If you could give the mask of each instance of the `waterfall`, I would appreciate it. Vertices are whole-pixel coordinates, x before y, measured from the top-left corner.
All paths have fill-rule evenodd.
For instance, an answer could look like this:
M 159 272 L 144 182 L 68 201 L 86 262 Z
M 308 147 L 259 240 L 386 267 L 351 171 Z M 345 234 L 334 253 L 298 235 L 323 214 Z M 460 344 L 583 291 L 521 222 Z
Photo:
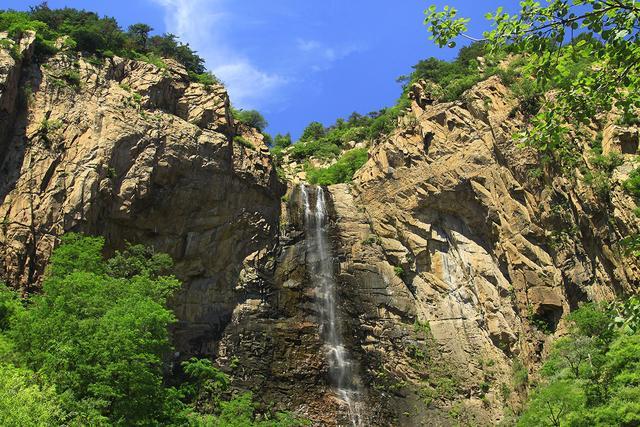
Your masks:
M 352 426 L 360 426 L 364 425 L 361 396 L 356 380 L 353 363 L 343 341 L 336 309 L 336 286 L 333 259 L 328 241 L 328 219 L 324 191 L 320 186 L 315 187 L 315 207 L 311 204 L 309 191 L 305 185 L 300 185 L 305 212 L 306 243 L 307 247 L 307 266 L 316 291 L 316 298 L 320 320 L 320 333 L 323 340 L 329 367 L 330 378 L 338 396 L 347 407 Z

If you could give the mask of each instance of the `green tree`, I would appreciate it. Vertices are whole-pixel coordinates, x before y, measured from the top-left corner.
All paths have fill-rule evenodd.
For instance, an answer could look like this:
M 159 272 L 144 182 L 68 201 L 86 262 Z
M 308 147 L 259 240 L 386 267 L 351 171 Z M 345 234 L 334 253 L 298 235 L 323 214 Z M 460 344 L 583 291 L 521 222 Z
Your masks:
M 307 126 L 304 130 L 302 135 L 299 141 L 311 141 L 320 139 L 325 135 L 326 131 L 325 127 L 320 123 L 314 121 Z
M 12 320 L 16 314 L 23 309 L 22 305 L 16 293 L 9 289 L 4 284 L 0 283 L 0 334 L 9 329 L 12 324 Z
M 165 304 L 180 284 L 175 278 L 166 275 L 171 265 L 170 257 L 139 245 L 130 245 L 106 261 L 102 256 L 104 239 L 71 233 L 63 237 L 60 245 L 53 253 L 41 294 L 32 297 L 25 308 L 16 293 L 3 286 L 0 287 L 0 425 L 16 426 L 83 425 L 161 425 L 290 427 L 304 424 L 289 414 L 264 411 L 258 416 L 251 393 L 234 396 L 229 390 L 230 378 L 208 360 L 194 358 L 180 364 L 186 380 L 176 388 L 167 386 L 168 361 L 172 352 L 167 328 L 176 320 Z
M 368 159 L 368 150 L 364 148 L 362 149 L 356 149 L 345 152 L 336 163 L 326 168 L 315 169 L 313 168 L 307 168 L 307 176 L 310 183 L 322 185 L 327 185 L 350 182 L 356 171 L 364 165 Z
M 545 3 L 527 0 L 521 2 L 519 13 L 508 14 L 501 8 L 486 16 L 493 26 L 493 30 L 485 32 L 483 38 L 491 52 L 506 50 L 524 56 L 523 74 L 535 77 L 529 82 L 535 96 L 530 96 L 534 110 L 527 126 L 516 136 L 522 145 L 537 150 L 544 173 L 559 172 L 573 179 L 583 162 L 583 147 L 588 145 L 594 137 L 593 126 L 601 131 L 605 125 L 600 118 L 613 113 L 619 116 L 619 123 L 637 123 L 640 112 L 640 5 L 636 0 L 556 0 Z M 432 5 L 425 13 L 432 39 L 440 46 L 455 46 L 454 38 L 463 37 L 478 40 L 466 34 L 469 19 L 457 16 L 457 9 L 446 7 L 441 11 Z M 583 175 L 587 183 L 595 188 L 601 197 L 609 196 L 609 179 L 602 171 L 593 173 L 587 170 Z M 631 255 L 640 257 L 640 235 L 634 234 L 621 240 L 620 245 Z M 633 194 L 636 176 L 632 175 L 626 188 Z M 552 90 L 554 96 L 542 96 Z
M 224 402 L 223 395 L 227 390 L 230 383 L 229 377 L 213 365 L 212 361 L 204 359 L 192 358 L 189 360 L 182 362 L 181 366 L 189 381 L 181 386 L 181 390 L 194 407 L 199 413 L 210 414 L 219 412 L 220 406 Z
M 554 343 L 548 359 L 543 366 L 542 372 L 545 377 L 535 390 L 519 422 L 521 426 L 548 425 L 573 425 L 577 426 L 606 425 L 632 426 L 640 423 L 640 349 L 640 332 L 626 321 L 634 318 L 634 307 L 638 300 L 633 297 L 626 301 L 612 304 L 607 308 L 594 304 L 586 304 L 569 316 L 571 323 L 570 334 Z M 608 319 L 606 328 L 604 318 Z
M 291 135 L 288 133 L 284 135 L 281 134 L 277 134 L 274 139 L 274 147 L 277 147 L 283 149 L 288 147 L 292 145 L 292 142 Z
M 150 27 L 145 24 L 133 24 L 127 32 L 122 31 L 115 19 L 108 17 L 100 17 L 95 13 L 71 8 L 51 9 L 46 2 L 31 8 L 29 12 L 0 11 L 0 31 L 7 31 L 11 37 L 17 40 L 25 30 L 36 30 L 36 57 L 41 59 L 57 52 L 56 41 L 61 36 L 67 36 L 65 47 L 96 56 L 109 56 L 116 55 L 146 61 L 158 65 L 162 64 L 160 57 L 173 58 L 185 66 L 192 80 L 205 83 L 212 81 L 212 76 L 205 75 L 204 60 L 186 44 L 181 43 L 174 34 L 155 35 L 149 38 Z
M 527 55 L 526 72 L 534 77 L 540 94 L 553 87 L 556 93 L 553 98 L 547 98 L 540 112 L 531 121 L 531 126 L 521 134 L 523 144 L 536 148 L 543 162 L 554 165 L 565 171 L 572 171 L 579 158 L 580 129 L 591 124 L 594 118 L 615 108 L 624 116 L 636 116 L 640 101 L 640 49 L 638 28 L 640 24 L 640 5 L 633 0 L 557 0 L 545 3 L 526 0 L 520 3 L 520 12 L 510 15 L 501 8 L 487 16 L 494 26 L 493 30 L 485 32 L 483 39 L 492 50 L 505 49 Z M 459 36 L 473 38 L 466 34 L 469 19 L 457 17 L 457 9 L 447 7 L 440 12 L 435 5 L 426 10 L 426 22 L 436 43 L 441 46 L 455 46 L 455 38 Z M 592 64 L 589 68 L 575 69 L 575 63 Z M 573 44 L 572 39 L 580 33 L 583 37 Z
M 549 376 L 559 376 L 563 377 L 568 376 L 576 379 L 589 376 L 594 368 L 594 359 L 597 359 L 599 355 L 599 350 L 593 337 L 580 335 L 576 337 L 566 337 L 558 339 L 554 344 L 550 355 L 544 367 L 543 373 Z
M 170 256 L 164 253 L 157 253 L 152 248 L 142 245 L 134 245 L 128 244 L 124 251 L 116 251 L 114 256 L 106 261 L 106 272 L 113 277 L 124 278 L 132 278 L 136 276 L 147 276 L 153 278 L 168 274 L 173 266 L 173 262 Z
M 538 388 L 534 393 L 523 416 L 518 420 L 518 426 L 527 427 L 559 427 L 563 425 L 577 413 L 583 410 L 586 402 L 586 398 L 583 390 L 576 382 L 569 380 L 562 380 L 553 383 L 546 387 Z
M 146 24 L 142 23 L 138 23 L 132 25 L 128 27 L 128 34 L 129 36 L 135 44 L 137 48 L 143 51 L 146 51 L 150 32 L 153 31 L 153 28 Z
M 257 130 L 262 131 L 268 126 L 268 123 L 262 114 L 255 110 L 236 110 L 234 109 L 232 110 L 234 118 L 240 122 L 252 127 L 256 128 Z
M 67 391 L 71 398 L 64 401 L 70 412 L 87 412 L 88 408 L 94 408 L 113 422 L 126 421 L 131 424 L 146 424 L 159 421 L 170 394 L 163 384 L 163 357 L 171 352 L 168 328 L 175 320 L 171 311 L 166 308 L 166 300 L 180 284 L 175 278 L 155 275 L 159 270 L 152 256 L 150 266 L 140 266 L 141 254 L 132 247 L 117 256 L 110 265 L 102 260 L 103 239 L 70 234 L 62 238 L 62 245 L 54 251 L 41 294 L 32 298 L 29 308 L 19 313 L 12 327 L 7 333 L 12 340 L 22 363 L 50 380 L 58 389 Z M 121 277 L 106 275 L 107 269 L 114 269 Z
M 69 418 L 62 408 L 61 399 L 53 386 L 44 384 L 34 372 L 10 365 L 0 364 L 0 425 L 7 426 L 23 426 L 46 427 L 56 425 L 63 425 Z

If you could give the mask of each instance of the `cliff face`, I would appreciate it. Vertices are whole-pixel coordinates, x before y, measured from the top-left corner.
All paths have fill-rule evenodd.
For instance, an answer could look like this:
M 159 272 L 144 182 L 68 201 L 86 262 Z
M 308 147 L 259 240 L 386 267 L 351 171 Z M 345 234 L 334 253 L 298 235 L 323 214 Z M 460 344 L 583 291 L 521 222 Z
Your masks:
M 189 82 L 185 69 L 168 59 L 166 68 L 120 58 L 93 62 L 73 52 L 62 52 L 40 64 L 31 59 L 31 36 L 24 43 L 21 59 L 14 60 L 5 48 L 2 52 L 0 106 L 3 119 L 0 145 L 3 151 L 0 180 L 0 279 L 29 293 L 38 283 L 57 237 L 68 230 L 103 235 L 110 250 L 124 247 L 125 242 L 143 243 L 170 254 L 176 262 L 176 273 L 184 282 L 184 288 L 173 302 L 180 322 L 174 335 L 179 352 L 211 354 L 236 305 L 246 297 L 244 271 L 255 266 L 276 247 L 282 186 L 278 180 L 261 135 L 232 121 L 227 93 L 221 85 L 209 88 Z M 234 135 L 240 134 L 255 145 L 255 151 L 233 142 Z
M 602 198 L 578 179 L 578 186 L 559 176 L 542 180 L 529 173 L 536 166 L 534 153 L 517 147 L 512 136 L 523 123 L 517 104 L 498 78 L 491 78 L 468 91 L 458 103 L 431 104 L 423 93 L 414 94 L 411 111 L 402 120 L 396 132 L 373 145 L 368 163 L 356 174 L 353 185 L 330 186 L 335 206 L 336 240 L 340 258 L 343 308 L 351 320 L 353 350 L 359 354 L 371 388 L 389 396 L 401 425 L 448 425 L 454 422 L 491 424 L 503 419 L 506 405 L 517 406 L 524 383 L 514 388 L 512 369 L 522 362 L 533 374 L 553 338 L 565 332 L 564 317 L 582 301 L 606 300 L 637 288 L 640 276 L 636 261 L 623 255 L 618 241 L 639 229 L 632 198 L 624 194 L 621 184 L 628 176 L 637 147 L 630 151 L 624 142 L 635 135 L 632 130 L 619 129 L 606 138 L 605 149 L 622 153 L 626 162 L 612 174 L 610 198 Z
M 370 425 L 411 425 L 492 424 L 505 418 L 506 406 L 517 406 L 527 384 L 514 384 L 512 370 L 522 362 L 533 376 L 552 339 L 564 333 L 566 315 L 582 301 L 608 299 L 637 287 L 640 275 L 637 264 L 620 253 L 619 239 L 640 229 L 632 199 L 621 190 L 638 147 L 638 130 L 611 126 L 604 130 L 603 149 L 629 157 L 611 176 L 611 196 L 604 198 L 577 179 L 578 186 L 559 176 L 542 179 L 530 174 L 536 163 L 534 154 L 517 147 L 511 136 L 524 123 L 516 102 L 496 77 L 469 90 L 460 102 L 433 104 L 419 86 L 414 88 L 411 112 L 401 119 L 397 130 L 372 145 L 368 162 L 356 175 L 353 183 L 332 186 L 326 189 L 342 336 L 357 368 Z M 191 83 L 183 67 L 167 59 L 165 67 L 119 58 L 97 61 L 66 51 L 39 63 L 33 57 L 33 36 L 24 37 L 16 54 L 0 48 L 0 280 L 28 293 L 35 292 L 58 236 L 69 231 L 104 235 L 110 252 L 130 243 L 144 243 L 173 256 L 183 287 L 173 302 L 179 322 L 174 332 L 177 356 L 208 355 L 233 376 L 235 387 L 252 390 L 264 403 L 303 414 L 322 426 L 346 423 L 345 407 L 336 398 L 329 381 L 313 281 L 310 276 L 300 187 L 290 187 L 288 203 L 280 203 L 284 190 L 260 133 L 233 121 L 225 88 Z M 240 135 L 255 148 L 232 142 Z

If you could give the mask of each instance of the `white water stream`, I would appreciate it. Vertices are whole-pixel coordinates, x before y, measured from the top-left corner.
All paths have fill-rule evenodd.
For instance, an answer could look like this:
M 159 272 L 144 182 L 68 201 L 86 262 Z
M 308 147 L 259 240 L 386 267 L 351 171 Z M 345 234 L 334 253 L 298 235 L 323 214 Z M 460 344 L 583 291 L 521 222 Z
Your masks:
M 315 192 L 315 205 L 312 205 L 309 190 L 304 184 L 300 186 L 305 212 L 305 220 L 307 252 L 307 266 L 315 287 L 317 304 L 320 317 L 320 332 L 324 342 L 326 354 L 329 365 L 330 378 L 339 399 L 343 401 L 348 410 L 349 417 L 352 425 L 357 427 L 365 425 L 363 417 L 363 404 L 360 391 L 355 379 L 354 366 L 347 349 L 345 348 L 336 312 L 336 286 L 333 259 L 328 241 L 328 234 L 327 227 L 328 219 L 324 191 L 320 186 L 310 188 Z

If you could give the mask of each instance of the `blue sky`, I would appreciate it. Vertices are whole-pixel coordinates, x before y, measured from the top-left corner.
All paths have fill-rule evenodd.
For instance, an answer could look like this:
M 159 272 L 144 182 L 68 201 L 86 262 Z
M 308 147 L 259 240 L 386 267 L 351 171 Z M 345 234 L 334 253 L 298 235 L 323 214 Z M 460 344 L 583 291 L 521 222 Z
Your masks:
M 461 14 L 472 18 L 470 33 L 479 34 L 488 27 L 483 15 L 501 5 L 513 10 L 519 2 L 513 0 L 453 1 L 395 0 L 112 0 L 105 1 L 77 0 L 49 0 L 49 7 L 76 7 L 115 17 L 124 29 L 132 23 L 143 22 L 150 24 L 158 33 L 171 32 L 178 35 L 206 59 L 207 66 L 226 83 L 233 103 L 240 108 L 255 108 L 262 112 L 270 124 L 268 131 L 273 134 L 290 132 L 296 138 L 308 123 L 315 120 L 328 125 L 354 111 L 365 113 L 392 105 L 400 94 L 400 86 L 394 81 L 398 76 L 408 73 L 417 61 L 432 56 L 447 59 L 455 57 L 455 50 L 437 48 L 428 38 L 422 12 L 431 4 L 450 4 L 459 9 Z M 2 8 L 23 9 L 39 1 L 2 0 Z

